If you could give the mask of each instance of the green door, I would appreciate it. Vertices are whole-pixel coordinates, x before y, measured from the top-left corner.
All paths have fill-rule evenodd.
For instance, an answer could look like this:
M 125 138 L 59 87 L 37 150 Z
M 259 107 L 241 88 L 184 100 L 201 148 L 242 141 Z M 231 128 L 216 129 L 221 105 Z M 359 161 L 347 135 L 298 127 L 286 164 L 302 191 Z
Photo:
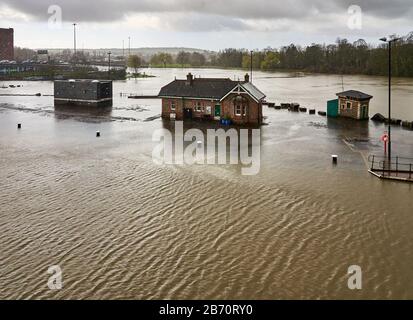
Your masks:
M 221 106 L 219 105 L 215 105 L 215 111 L 214 113 L 215 117 L 220 117 L 221 115 Z
M 327 102 L 327 116 L 330 117 L 337 117 L 338 115 L 338 107 L 339 109 L 338 103 L 338 99 L 334 99 L 336 100 L 331 100 Z

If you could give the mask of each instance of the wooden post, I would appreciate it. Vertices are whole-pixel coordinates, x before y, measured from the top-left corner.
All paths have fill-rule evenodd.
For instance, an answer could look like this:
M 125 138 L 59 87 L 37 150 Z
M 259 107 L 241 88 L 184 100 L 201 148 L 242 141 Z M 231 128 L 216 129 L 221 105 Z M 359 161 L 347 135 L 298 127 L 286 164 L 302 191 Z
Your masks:
M 371 170 L 375 169 L 374 168 L 374 165 L 375 155 L 372 156 L 372 161 Z

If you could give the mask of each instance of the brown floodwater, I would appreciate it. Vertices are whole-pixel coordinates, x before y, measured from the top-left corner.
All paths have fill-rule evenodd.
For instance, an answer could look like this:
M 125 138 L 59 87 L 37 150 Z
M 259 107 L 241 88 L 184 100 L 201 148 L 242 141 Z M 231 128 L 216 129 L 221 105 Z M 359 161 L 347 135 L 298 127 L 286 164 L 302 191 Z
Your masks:
M 261 127 L 261 167 L 258 176 L 242 176 L 241 165 L 156 165 L 152 159 L 152 133 L 158 128 L 173 128 L 174 124 L 160 120 L 160 100 L 133 100 L 121 97 L 119 93 L 156 94 L 161 86 L 191 71 L 194 75 L 221 77 L 242 78 L 244 71 L 224 70 L 146 69 L 156 78 L 122 81 L 114 83 L 115 98 L 113 108 L 104 110 L 61 108 L 54 110 L 52 97 L 0 96 L 0 299 L 366 299 L 413 299 L 413 184 L 382 181 L 367 173 L 367 155 L 384 153 L 380 137 L 385 129 L 382 124 L 345 120 L 264 108 L 266 126 Z M 341 77 L 332 75 L 302 75 L 256 72 L 254 82 L 274 102 L 298 102 L 304 106 L 325 110 L 326 100 L 335 99 L 335 93 L 341 91 Z M 344 76 L 344 89 L 357 89 L 373 95 L 370 114 L 380 112 L 386 115 L 387 101 L 386 77 Z M 394 79 L 394 117 L 413 121 L 413 79 Z M 413 158 L 413 131 L 394 127 L 393 132 L 394 154 Z M 53 94 L 52 82 L 13 82 L 24 87 L 0 89 L 0 93 L 28 94 L 32 93 Z M 359 265 L 363 272 L 362 290 L 352 291 L 347 288 L 347 270 L 350 265 Z M 63 273 L 63 289 L 55 291 L 48 289 L 48 267 L 59 264 Z M 331 154 L 339 155 L 338 166 L 331 165 Z M 206 124 L 186 123 L 185 128 L 200 126 L 206 130 Z M 16 124 L 22 123 L 22 129 L 17 131 Z M 99 129 L 101 138 L 94 137 Z

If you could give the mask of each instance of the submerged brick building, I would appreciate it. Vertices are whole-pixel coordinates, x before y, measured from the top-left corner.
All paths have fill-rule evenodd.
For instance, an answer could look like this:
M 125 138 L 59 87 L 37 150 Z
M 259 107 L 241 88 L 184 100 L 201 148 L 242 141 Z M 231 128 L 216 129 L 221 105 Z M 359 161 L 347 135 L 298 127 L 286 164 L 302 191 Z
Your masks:
M 185 80 L 175 80 L 167 85 L 162 87 L 158 95 L 162 100 L 162 118 L 181 120 L 190 119 L 198 119 L 213 120 L 228 119 L 237 124 L 245 124 L 258 125 L 262 124 L 262 105 L 265 95 L 249 81 L 249 74 L 246 75 L 244 81 L 233 81 L 229 79 L 221 78 L 194 78 L 190 72 Z
M 0 61 L 3 60 L 7 60 L 11 61 L 14 60 L 14 29 L 10 28 L 8 29 L 0 28 Z

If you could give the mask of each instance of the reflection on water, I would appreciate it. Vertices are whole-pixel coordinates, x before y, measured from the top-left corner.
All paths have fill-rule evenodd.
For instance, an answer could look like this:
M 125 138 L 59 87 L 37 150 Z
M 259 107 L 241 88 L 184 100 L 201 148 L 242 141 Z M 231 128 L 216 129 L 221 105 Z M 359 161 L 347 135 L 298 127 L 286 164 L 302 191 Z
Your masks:
M 54 114 L 56 119 L 60 120 L 64 120 L 70 118 L 85 119 L 90 121 L 94 120 L 95 121 L 110 121 L 112 113 L 112 106 L 86 106 L 64 105 L 54 105 Z
M 161 108 L 159 100 L 134 100 L 119 96 L 120 92 L 152 94 L 176 76 L 183 77 L 189 70 L 152 70 L 158 78 L 114 82 L 115 98 L 112 110 L 79 112 L 71 109 L 53 109 L 53 97 L 3 97 L 0 116 L 0 298 L 184 299 L 367 298 L 413 298 L 413 214 L 413 184 L 380 181 L 368 173 L 364 157 L 370 153 L 383 153 L 381 138 L 385 125 L 346 119 L 334 119 L 283 110 L 263 109 L 268 125 L 261 128 L 261 170 L 257 176 L 241 176 L 239 165 L 155 165 L 152 160 L 152 134 L 156 129 L 167 128 L 173 132 L 174 123 L 158 119 Z M 328 97 L 339 91 L 340 82 L 332 76 L 318 75 L 294 78 L 267 79 L 271 74 L 257 73 L 254 79 L 270 100 L 298 102 L 321 109 Z M 373 112 L 385 107 L 386 84 L 384 79 L 355 76 L 344 79 L 347 85 L 374 95 Z M 413 132 L 394 127 L 394 153 L 408 157 L 413 155 Z M 410 86 L 401 85 L 398 89 L 398 115 L 412 118 Z M 355 292 L 347 289 L 347 268 L 355 264 L 361 266 L 363 273 L 363 290 Z M 59 264 L 63 272 L 63 289 L 58 291 L 47 290 L 48 266 Z M 213 70 L 191 70 L 196 74 L 219 76 L 243 75 L 243 71 Z M 25 83 L 22 91 L 53 91 L 50 83 Z M 185 129 L 192 127 L 209 128 L 205 123 L 185 123 Z M 339 155 L 338 166 L 331 164 L 331 154 Z M 103 134 L 98 140 L 94 135 L 97 129 Z M 22 123 L 22 130 L 16 130 L 16 123 Z M 315 91 L 310 85 L 323 85 Z

